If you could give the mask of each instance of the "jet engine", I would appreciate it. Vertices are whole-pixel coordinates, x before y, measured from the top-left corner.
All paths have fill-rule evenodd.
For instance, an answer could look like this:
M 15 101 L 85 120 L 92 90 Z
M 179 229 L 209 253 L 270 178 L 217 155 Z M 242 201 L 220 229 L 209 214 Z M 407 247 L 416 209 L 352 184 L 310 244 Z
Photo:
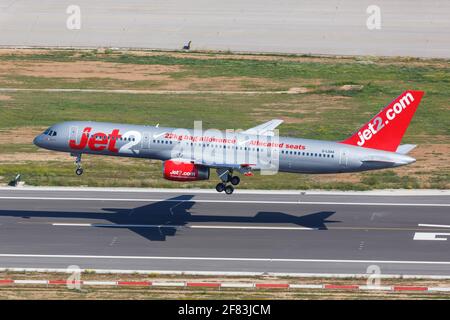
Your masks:
M 189 181 L 208 180 L 210 175 L 209 167 L 198 165 L 188 162 L 184 162 L 173 160 L 168 160 L 163 162 L 163 177 L 168 180 L 177 181 Z

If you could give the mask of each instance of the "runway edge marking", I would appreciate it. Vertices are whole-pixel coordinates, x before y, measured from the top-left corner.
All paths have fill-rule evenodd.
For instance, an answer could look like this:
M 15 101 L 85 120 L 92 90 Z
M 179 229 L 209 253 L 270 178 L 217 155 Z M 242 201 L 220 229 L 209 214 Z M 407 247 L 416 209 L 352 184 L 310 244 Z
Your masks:
M 132 269 L 128 270 L 118 269 L 80 269 L 80 272 L 86 272 L 98 274 L 131 274 L 154 275 L 201 276 L 227 276 L 250 277 L 261 277 L 265 276 L 274 277 L 278 277 L 313 278 L 367 278 L 367 274 L 363 273 L 358 274 L 344 273 L 299 273 L 277 272 L 272 272 L 226 271 L 205 271 L 183 270 L 140 270 Z M 65 268 L 43 268 L 21 267 L 0 267 L 0 272 L 25 272 L 48 273 L 59 273 L 66 274 L 72 272 Z M 441 280 L 450 280 L 450 275 L 429 275 L 407 274 L 382 274 L 378 276 L 381 279 L 418 279 Z
M 450 292 L 450 287 L 432 287 L 408 285 L 395 286 L 373 286 L 349 284 L 311 284 L 255 282 L 251 283 L 247 282 L 206 282 L 200 281 L 196 282 L 182 281 L 177 282 L 169 281 L 120 281 L 80 280 L 76 281 L 56 279 L 46 280 L 48 279 L 0 279 L 0 286 L 23 285 L 75 285 L 98 286 L 123 286 L 146 287 L 190 287 L 213 288 L 219 289 L 226 288 L 267 289 L 278 289 L 282 290 L 303 289 L 317 289 L 339 291 L 343 290 L 386 291 L 417 292 L 417 291 L 426 292 Z

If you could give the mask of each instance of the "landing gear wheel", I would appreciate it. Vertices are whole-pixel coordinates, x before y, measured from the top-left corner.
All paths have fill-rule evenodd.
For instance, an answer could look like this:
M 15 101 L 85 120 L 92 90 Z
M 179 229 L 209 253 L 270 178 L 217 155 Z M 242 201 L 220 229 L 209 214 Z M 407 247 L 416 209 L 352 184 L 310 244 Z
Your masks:
M 230 185 L 229 185 L 225 187 L 225 193 L 229 195 L 233 193 L 234 189 L 234 187 Z
M 76 166 L 75 174 L 79 176 L 83 174 L 83 170 L 81 162 L 81 154 L 75 154 L 71 153 L 71 156 L 75 156 L 76 158 L 75 162 Z
M 216 186 L 216 190 L 217 192 L 221 192 L 225 190 L 226 188 L 225 189 L 225 184 L 221 183 L 218 183 Z
M 237 176 L 232 176 L 230 180 L 231 184 L 236 186 L 237 185 L 240 183 L 240 178 Z

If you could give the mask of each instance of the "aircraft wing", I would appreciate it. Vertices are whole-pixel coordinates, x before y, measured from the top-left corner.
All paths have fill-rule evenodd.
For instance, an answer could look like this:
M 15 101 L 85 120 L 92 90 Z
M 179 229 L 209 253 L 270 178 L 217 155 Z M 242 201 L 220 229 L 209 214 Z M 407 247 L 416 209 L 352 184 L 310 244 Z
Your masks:
M 279 119 L 274 119 L 267 122 L 252 128 L 246 130 L 241 133 L 246 134 L 255 134 L 260 135 L 273 136 L 274 134 L 273 130 L 277 127 L 282 123 L 284 122 L 283 120 Z
M 240 163 L 241 164 L 235 163 L 218 163 L 211 161 L 206 160 L 200 161 L 193 160 L 195 161 L 192 161 L 196 164 L 205 166 L 213 168 L 224 168 L 229 169 L 238 170 L 243 173 L 253 170 L 257 170 L 260 169 L 256 164 Z
M 219 169 L 221 168 L 226 169 L 237 170 L 244 174 L 245 173 L 250 172 L 253 170 L 258 170 L 262 169 L 255 164 L 245 163 L 220 163 L 216 162 L 212 159 L 208 159 L 206 156 L 203 160 L 197 159 L 186 159 L 180 158 L 172 159 L 172 161 L 187 162 L 192 163 L 198 165 Z

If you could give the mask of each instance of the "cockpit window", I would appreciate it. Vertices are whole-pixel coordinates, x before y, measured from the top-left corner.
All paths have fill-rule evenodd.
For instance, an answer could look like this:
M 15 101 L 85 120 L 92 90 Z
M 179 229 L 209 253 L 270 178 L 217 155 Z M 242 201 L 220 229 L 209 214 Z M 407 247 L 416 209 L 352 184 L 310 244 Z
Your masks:
M 50 128 L 46 130 L 43 132 L 44 135 L 55 136 L 57 135 L 57 132 L 53 130 L 50 130 Z

